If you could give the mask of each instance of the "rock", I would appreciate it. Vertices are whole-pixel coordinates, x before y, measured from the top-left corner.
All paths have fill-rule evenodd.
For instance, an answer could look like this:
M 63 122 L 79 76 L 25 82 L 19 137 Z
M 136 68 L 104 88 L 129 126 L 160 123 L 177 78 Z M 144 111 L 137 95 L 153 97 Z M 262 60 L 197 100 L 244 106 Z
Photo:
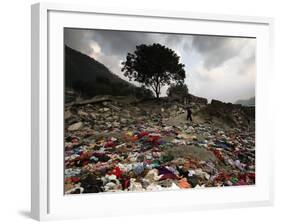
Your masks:
M 76 123 L 75 123 L 71 125 L 68 127 L 68 131 L 75 131 L 81 129 L 83 125 L 83 122 L 78 122 Z
M 112 123 L 113 128 L 114 127 L 119 127 L 120 125 L 120 123 L 115 121 Z
M 116 116 L 116 115 L 112 117 L 114 121 L 115 119 L 115 121 L 119 120 L 119 116 Z
M 79 110 L 78 113 L 79 116 L 86 117 L 88 116 L 88 113 L 84 112 L 83 110 Z
M 111 104 L 106 105 L 111 108 L 113 110 L 119 112 L 121 109 L 118 107 Z
M 104 112 L 108 112 L 110 109 L 106 107 L 102 108 L 101 109 L 100 107 L 99 112 L 103 113 Z
M 90 113 L 90 115 L 92 118 L 92 119 L 96 120 L 97 118 L 97 114 L 95 113 Z
M 70 118 L 71 118 L 72 114 L 70 111 L 71 110 L 67 110 L 66 112 L 65 110 L 64 117 L 66 120 Z
M 127 123 L 127 119 L 123 118 L 122 119 L 121 117 L 120 122 L 123 124 Z

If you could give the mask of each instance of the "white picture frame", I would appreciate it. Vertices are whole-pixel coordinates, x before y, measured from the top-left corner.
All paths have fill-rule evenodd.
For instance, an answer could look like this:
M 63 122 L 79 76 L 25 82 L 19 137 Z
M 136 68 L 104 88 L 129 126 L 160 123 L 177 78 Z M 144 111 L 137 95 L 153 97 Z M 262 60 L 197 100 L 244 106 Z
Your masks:
M 101 9 L 91 6 L 87 6 L 41 3 L 32 5 L 32 152 L 31 214 L 34 219 L 42 220 L 108 216 L 145 213 L 166 212 L 179 212 L 194 209 L 201 209 L 271 205 L 273 201 L 273 165 L 272 144 L 270 140 L 270 133 L 266 131 L 271 123 L 267 104 L 271 86 L 273 37 L 273 19 L 269 18 L 207 14 L 184 12 L 176 12 L 116 9 Z M 255 186 L 220 188 L 201 189 L 178 191 L 131 193 L 99 194 L 64 196 L 63 191 L 63 90 L 63 27 L 112 29 L 125 30 L 148 31 L 235 36 L 249 36 L 257 38 L 256 118 L 256 159 L 257 181 Z

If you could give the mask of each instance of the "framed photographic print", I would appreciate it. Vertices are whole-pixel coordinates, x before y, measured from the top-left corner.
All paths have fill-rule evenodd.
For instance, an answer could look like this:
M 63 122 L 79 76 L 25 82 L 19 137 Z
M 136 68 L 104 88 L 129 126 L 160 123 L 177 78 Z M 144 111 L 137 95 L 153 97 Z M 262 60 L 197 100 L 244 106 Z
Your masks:
M 145 213 L 185 211 L 189 209 L 197 209 L 269 205 L 273 202 L 272 178 L 272 148 L 270 144 L 268 94 L 270 89 L 272 36 L 273 19 L 267 18 L 202 14 L 198 13 L 110 9 L 99 9 L 81 6 L 40 3 L 32 5 L 32 217 L 39 220 L 64 218 L 91 217 Z

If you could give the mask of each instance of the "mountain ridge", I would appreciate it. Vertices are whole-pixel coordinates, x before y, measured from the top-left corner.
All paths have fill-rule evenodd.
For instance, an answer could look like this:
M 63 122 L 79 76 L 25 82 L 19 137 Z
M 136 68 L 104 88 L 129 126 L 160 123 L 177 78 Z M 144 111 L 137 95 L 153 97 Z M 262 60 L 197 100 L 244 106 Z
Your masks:
M 65 59 L 64 63 L 65 69 L 65 87 L 76 91 L 87 97 L 92 97 L 98 95 L 118 95 L 122 96 L 135 95 L 139 97 L 151 97 L 153 93 L 149 90 L 143 87 L 138 87 L 133 84 L 126 81 L 121 78 L 109 70 L 105 65 L 90 57 L 84 54 L 65 45 Z

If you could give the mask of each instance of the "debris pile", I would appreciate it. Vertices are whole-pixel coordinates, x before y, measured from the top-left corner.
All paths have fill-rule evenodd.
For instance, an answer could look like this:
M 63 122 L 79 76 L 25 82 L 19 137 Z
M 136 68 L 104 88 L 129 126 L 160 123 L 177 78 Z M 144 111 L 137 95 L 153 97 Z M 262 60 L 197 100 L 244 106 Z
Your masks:
M 89 101 L 78 104 L 71 104 L 65 107 L 65 194 L 71 194 L 128 191 L 154 191 L 170 189 L 180 189 L 210 187 L 249 185 L 255 184 L 255 135 L 254 128 L 243 122 L 235 128 L 218 127 L 209 121 L 187 123 L 184 118 L 178 122 L 173 123 L 174 117 L 185 117 L 184 105 L 162 105 L 139 103 L 128 103 L 115 100 L 101 100 L 99 101 Z

